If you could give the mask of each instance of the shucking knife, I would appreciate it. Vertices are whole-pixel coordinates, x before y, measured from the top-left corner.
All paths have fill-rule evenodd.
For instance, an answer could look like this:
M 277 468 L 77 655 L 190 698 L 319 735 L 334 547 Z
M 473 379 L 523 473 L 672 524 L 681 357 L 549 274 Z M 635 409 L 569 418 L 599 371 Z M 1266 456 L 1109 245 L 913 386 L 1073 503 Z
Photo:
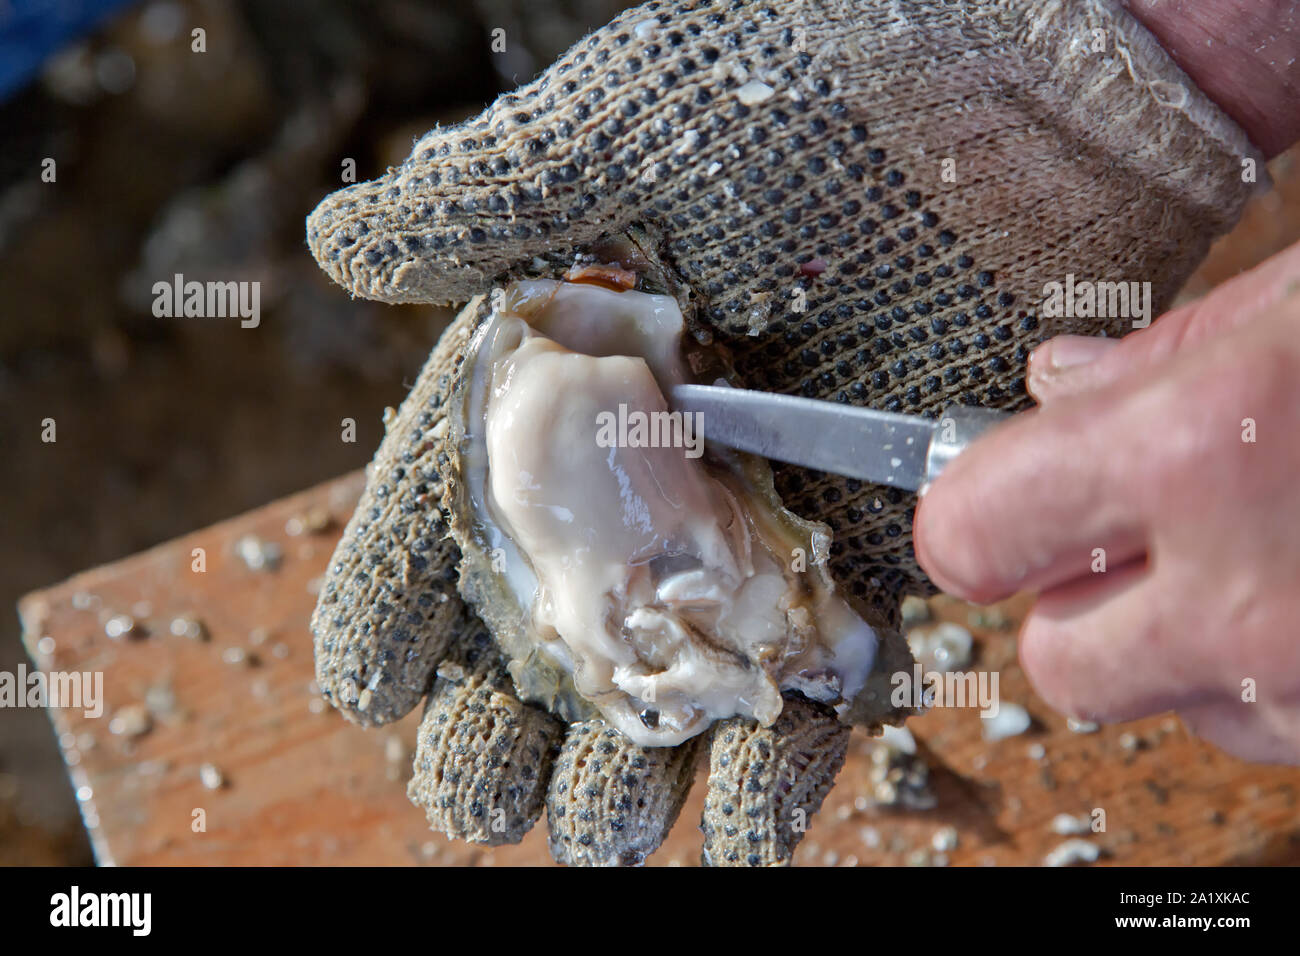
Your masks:
M 678 385 L 672 389 L 672 404 L 675 411 L 696 413 L 705 440 L 800 466 L 915 491 L 937 478 L 943 468 L 980 435 L 1012 416 L 1008 412 L 955 404 L 944 409 L 937 419 L 852 406 L 834 402 L 722 386 Z

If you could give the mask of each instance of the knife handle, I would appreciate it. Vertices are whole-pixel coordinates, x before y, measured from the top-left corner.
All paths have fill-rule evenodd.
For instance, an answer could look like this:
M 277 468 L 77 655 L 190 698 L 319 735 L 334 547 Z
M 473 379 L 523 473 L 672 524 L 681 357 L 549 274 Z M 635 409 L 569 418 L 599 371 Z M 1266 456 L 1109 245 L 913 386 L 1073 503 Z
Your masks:
M 926 459 L 926 484 L 933 482 L 950 462 L 970 444 L 986 432 L 1012 417 L 1012 413 L 976 406 L 952 405 L 944 409 L 935 425 Z

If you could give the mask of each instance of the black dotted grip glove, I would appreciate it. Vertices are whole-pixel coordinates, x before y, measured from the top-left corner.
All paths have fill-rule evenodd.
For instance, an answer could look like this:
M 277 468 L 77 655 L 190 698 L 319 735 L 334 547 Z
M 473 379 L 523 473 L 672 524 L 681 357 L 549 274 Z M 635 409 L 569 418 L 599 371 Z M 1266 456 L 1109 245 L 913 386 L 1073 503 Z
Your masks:
M 732 353 L 744 386 L 928 415 L 955 401 L 1015 408 L 1023 405 L 1027 352 L 1052 334 L 1122 332 L 1160 313 L 1215 237 L 1233 225 L 1250 187 L 1240 177 L 1244 158 L 1260 159 L 1242 133 L 1194 87 L 1137 22 L 1110 0 L 774 2 L 648 2 L 589 36 L 528 86 L 500 98 L 476 120 L 422 137 L 403 166 L 327 197 L 308 220 L 308 241 L 320 265 L 352 294 L 393 302 L 463 302 L 525 272 L 560 270 L 594 242 L 633 230 L 680 286 L 686 310 Z M 795 821 L 817 809 L 843 759 L 848 729 L 823 707 L 793 695 L 772 727 L 733 717 L 679 748 L 640 748 L 596 719 L 570 725 L 517 696 L 501 653 L 457 588 L 459 549 L 447 536 L 445 410 L 469 336 L 488 310 L 476 299 L 446 333 L 378 450 L 364 496 L 337 550 L 313 623 L 320 686 L 348 718 L 370 725 L 401 718 L 429 693 L 410 791 L 437 829 L 481 843 L 519 840 L 547 805 L 555 858 L 572 863 L 638 863 L 659 844 L 683 803 L 700 750 L 710 750 L 704 850 L 706 863 L 784 864 L 803 833 Z M 910 552 L 911 495 L 833 476 L 775 465 L 777 488 L 790 510 L 831 527 L 830 567 L 842 593 L 877 626 L 893 626 L 902 594 L 930 591 Z M 1049 282 L 1150 283 L 1122 315 L 1047 307 Z M 888 688 L 888 673 L 911 666 L 905 646 L 887 632 L 871 689 Z M 878 699 L 857 715 L 868 728 L 901 718 Z

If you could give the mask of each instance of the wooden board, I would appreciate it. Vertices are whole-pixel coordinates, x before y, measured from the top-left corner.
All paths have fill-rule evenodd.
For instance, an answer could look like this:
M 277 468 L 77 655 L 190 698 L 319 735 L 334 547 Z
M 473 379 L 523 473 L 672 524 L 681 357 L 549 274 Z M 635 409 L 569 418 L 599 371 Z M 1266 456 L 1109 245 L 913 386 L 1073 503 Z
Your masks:
M 356 473 L 25 597 L 19 606 L 28 651 L 43 670 L 102 672 L 105 711 L 96 719 L 67 708 L 51 712 L 98 859 L 103 863 L 173 865 L 224 864 L 550 864 L 542 825 L 516 847 L 480 850 L 431 833 L 404 794 L 418 713 L 390 728 L 362 731 L 326 707 L 314 688 L 309 619 L 320 577 L 364 480 Z M 974 709 L 937 709 L 910 722 L 936 803 L 932 809 L 897 809 L 875 803 L 884 769 L 872 754 L 881 748 L 855 730 L 848 764 L 796 857 L 801 864 L 1037 864 L 1067 838 L 1051 829 L 1058 813 L 1088 817 L 1104 810 L 1106 830 L 1079 837 L 1102 851 L 1098 864 L 1300 863 L 1300 770 L 1244 765 L 1189 737 L 1174 716 L 1158 717 L 1089 734 L 1075 733 L 1032 694 L 1015 660 L 1014 620 L 1028 606 L 1022 597 L 975 621 L 1001 627 L 976 627 L 976 668 L 998 670 L 1002 701 L 1025 705 L 1035 720 L 1029 732 L 990 744 Z M 694 865 L 699 859 L 702 788 L 697 787 L 670 837 L 651 864 Z M 236 546 L 247 534 L 280 549 L 277 568 L 252 571 Z M 940 598 L 930 604 L 940 618 L 969 625 L 972 608 Z M 134 619 L 136 631 L 113 639 L 105 625 L 120 614 Z M 315 513 L 331 517 L 317 533 L 289 533 Z M 201 621 L 204 639 L 171 633 L 177 617 L 182 631 Z M 203 549 L 205 571 L 193 571 L 195 549 Z M 151 727 L 142 734 L 142 717 L 152 707 Z

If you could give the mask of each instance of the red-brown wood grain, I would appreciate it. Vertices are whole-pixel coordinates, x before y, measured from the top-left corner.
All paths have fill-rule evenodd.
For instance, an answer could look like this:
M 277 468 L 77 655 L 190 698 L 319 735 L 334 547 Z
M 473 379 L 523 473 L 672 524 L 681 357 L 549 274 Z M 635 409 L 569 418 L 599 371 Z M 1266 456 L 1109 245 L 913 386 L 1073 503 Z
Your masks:
M 20 607 L 29 654 L 46 670 L 103 672 L 105 708 L 97 720 L 69 708 L 52 712 L 100 861 L 121 864 L 550 864 L 541 824 L 519 846 L 480 850 L 428 832 L 421 811 L 406 801 L 405 783 L 418 713 L 387 729 L 359 730 L 322 704 L 314 689 L 309 619 L 319 578 L 364 480 L 355 473 L 26 597 Z M 1050 829 L 1054 816 L 1105 810 L 1107 830 L 1081 837 L 1101 849 L 1100 864 L 1300 863 L 1300 770 L 1247 765 L 1189 737 L 1176 718 L 1166 715 L 1085 735 L 1073 732 L 1034 696 L 1016 662 L 1014 620 L 1028 605 L 1022 597 L 1001 607 L 1009 626 L 971 629 L 976 637 L 975 668 L 998 670 L 1002 700 L 1027 706 L 1035 721 L 1028 733 L 993 743 L 984 741 L 975 709 L 939 709 L 908 723 L 928 764 L 937 807 L 911 812 L 871 804 L 872 743 L 856 730 L 847 764 L 796 858 L 802 864 L 870 865 L 890 863 L 1037 864 L 1066 838 Z M 693 865 L 699 860 L 701 791 L 698 786 L 666 844 L 650 863 Z M 251 571 L 234 546 L 248 533 L 280 547 L 283 556 L 276 570 Z M 115 715 L 127 720 L 147 699 L 165 715 L 169 689 L 175 703 L 171 716 L 156 716 L 149 731 L 134 738 L 109 731 Z M 938 617 L 969 626 L 970 607 L 939 598 L 930 603 Z M 103 623 L 115 613 L 133 616 L 141 633 L 114 640 Z M 323 531 L 290 535 L 285 526 L 313 512 L 331 517 Z M 187 614 L 202 622 L 206 640 L 172 634 L 170 622 Z M 939 853 L 933 847 L 935 834 L 955 827 L 956 845 Z M 200 771 L 206 763 L 216 768 L 224 783 L 207 789 Z M 206 572 L 191 570 L 196 547 L 206 554 Z M 195 833 L 196 810 L 204 811 L 206 830 Z

